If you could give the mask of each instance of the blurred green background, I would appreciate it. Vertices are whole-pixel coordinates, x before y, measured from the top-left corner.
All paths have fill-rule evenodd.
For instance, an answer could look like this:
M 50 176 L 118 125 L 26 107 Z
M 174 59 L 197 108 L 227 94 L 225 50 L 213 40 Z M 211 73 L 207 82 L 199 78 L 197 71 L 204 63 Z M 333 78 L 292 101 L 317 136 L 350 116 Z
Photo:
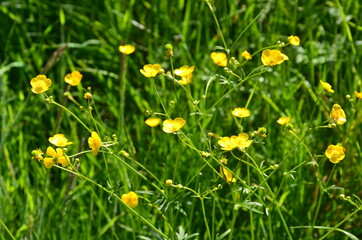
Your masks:
M 88 132 L 65 113 L 59 121 L 59 110 L 43 102 L 43 97 L 30 92 L 30 80 L 43 71 L 54 82 L 48 94 L 60 102 L 66 87 L 63 77 L 73 70 L 79 70 L 83 75 L 82 85 L 71 89 L 74 97 L 84 104 L 83 89 L 91 86 L 94 97 L 96 118 L 104 136 L 109 138 L 115 132 L 122 143 L 117 150 L 124 149 L 163 181 L 168 178 L 193 188 L 214 186 L 222 182 L 212 171 L 205 169 L 200 157 L 177 139 L 145 125 L 146 110 L 158 112 L 163 111 L 152 85 L 139 71 L 146 63 L 158 63 L 168 70 L 172 69 L 163 46 L 170 42 L 174 47 L 174 64 L 176 68 L 186 65 L 195 65 L 191 94 L 198 101 L 205 92 L 205 85 L 211 80 L 207 108 L 227 91 L 235 80 L 228 76 L 210 60 L 209 53 L 223 46 L 214 19 L 205 1 L 167 0 L 89 1 L 25 1 L 1 1 L 0 6 L 0 109 L 1 113 L 0 178 L 0 239 L 10 239 L 6 228 L 18 239 L 131 239 L 141 235 L 146 239 L 158 239 L 144 224 L 122 209 L 114 198 L 109 201 L 107 195 L 98 189 L 55 168 L 48 170 L 30 158 L 34 148 L 45 149 L 49 144 L 47 139 L 55 133 L 63 133 L 76 143 L 68 148 L 73 152 L 87 148 Z M 362 31 L 360 2 L 355 0 L 331 1 L 250 1 L 211 1 L 232 56 L 242 62 L 241 54 L 245 49 L 251 53 L 280 41 L 285 42 L 290 34 L 301 37 L 301 47 L 288 46 L 283 51 L 291 60 L 260 77 L 248 81 L 212 112 L 213 116 L 202 122 L 201 128 L 185 129 L 198 148 L 206 151 L 217 144 L 215 140 L 206 139 L 207 132 L 213 132 L 221 136 L 230 136 L 238 130 L 227 112 L 235 106 L 244 106 L 253 89 L 256 89 L 249 105 L 252 116 L 242 124 L 246 133 L 266 126 L 269 136 L 250 150 L 257 162 L 271 165 L 279 163 L 298 141 L 282 131 L 275 121 L 281 116 L 291 116 L 293 124 L 315 155 L 322 155 L 329 144 L 343 143 L 346 148 L 346 159 L 338 164 L 331 179 L 331 184 L 337 186 L 323 196 L 316 225 L 333 227 L 355 209 L 349 203 L 338 199 L 338 194 L 362 196 L 361 125 L 360 110 L 355 111 L 345 95 L 354 99 L 354 91 L 362 91 L 361 81 Z M 110 160 L 110 172 L 106 171 L 103 161 L 85 154 L 81 159 L 81 172 L 107 187 L 108 173 L 114 184 L 115 190 L 122 194 L 124 187 L 135 190 L 143 190 L 145 198 L 157 206 L 167 202 L 167 208 L 139 207 L 138 211 L 161 228 L 164 223 L 158 212 L 163 211 L 168 216 L 175 231 L 181 226 L 188 234 L 199 233 L 199 239 L 204 239 L 205 229 L 198 202 L 180 190 L 166 190 L 170 199 L 162 199 L 150 189 L 150 184 L 129 173 L 120 162 Z M 282 196 L 279 200 L 289 227 L 311 225 L 316 208 L 319 189 L 314 166 L 308 165 L 298 168 L 293 178 L 284 178 L 283 174 L 310 157 L 300 144 L 287 159 L 288 165 L 268 181 L 276 192 L 281 185 Z M 229 198 L 232 187 L 228 185 L 214 196 L 217 200 L 207 205 L 212 211 L 213 232 L 220 233 L 235 228 L 234 239 L 250 239 L 249 211 L 234 211 Z M 197 119 L 184 94 L 166 87 L 167 79 L 155 79 L 166 104 L 173 100 L 175 104 L 168 107 L 173 117 L 182 116 L 191 123 Z M 127 56 L 125 126 L 125 136 L 120 136 L 119 122 L 120 54 L 117 47 L 123 43 L 136 45 L 136 53 Z M 267 218 L 263 215 L 255 217 L 256 239 L 287 239 L 278 216 Z M 310 126 L 323 125 L 328 120 L 329 108 L 337 102 L 346 110 L 347 124 L 335 129 L 320 129 L 308 130 Z M 362 218 L 359 213 L 340 227 L 362 239 Z M 336 92 L 317 101 L 321 89 L 319 80 L 329 82 Z M 68 101 L 67 106 L 88 124 L 93 125 L 89 116 Z M 261 64 L 259 53 L 242 69 L 247 73 Z M 328 161 L 319 168 L 324 182 L 333 167 Z M 307 230 L 296 228 L 291 230 L 297 240 L 309 235 Z M 239 40 L 235 40 L 260 12 L 260 16 L 252 23 Z M 336 233 L 330 239 L 346 239 L 346 234 Z M 236 218 L 238 224 L 231 226 L 226 221 Z M 261 182 L 255 175 L 250 182 Z M 242 177 L 247 172 L 243 168 L 239 171 Z M 180 208 L 184 209 L 188 216 L 181 214 Z M 314 234 L 317 239 L 323 231 Z

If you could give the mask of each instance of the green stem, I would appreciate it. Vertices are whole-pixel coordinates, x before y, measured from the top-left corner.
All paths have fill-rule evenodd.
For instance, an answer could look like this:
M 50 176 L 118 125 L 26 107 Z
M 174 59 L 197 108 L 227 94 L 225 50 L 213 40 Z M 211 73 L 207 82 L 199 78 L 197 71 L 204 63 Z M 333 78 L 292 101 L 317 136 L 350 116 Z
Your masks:
M 208 1 L 206 1 L 207 4 L 212 14 L 214 19 L 217 26 L 218 31 L 220 35 L 222 41 L 225 49 L 227 52 L 228 54 L 229 52 L 229 48 L 228 50 L 227 45 L 224 38 L 220 25 L 214 11 L 212 6 L 210 2 Z
M 118 199 L 125 207 L 140 219 L 149 226 L 155 231 L 163 237 L 169 240 L 170 238 L 164 234 L 164 233 L 159 230 L 150 222 L 142 216 L 132 208 L 130 207 L 125 203 L 122 200 L 119 196 L 112 191 L 108 189 L 89 178 L 85 176 L 79 172 L 73 167 L 72 167 L 74 171 L 68 169 L 57 165 L 54 165 L 54 166 L 70 173 L 74 174 L 79 177 L 95 185 L 100 188 L 104 191 Z
M 353 212 L 346 217 L 340 222 L 332 228 L 332 229 L 319 239 L 319 240 L 323 240 L 324 239 L 328 236 L 334 231 L 341 225 L 349 219 L 358 212 L 362 210 L 362 207 L 358 208 Z
M 50 101 L 50 103 L 55 105 L 61 108 L 70 114 L 82 125 L 91 133 L 93 131 L 89 129 L 76 115 L 67 108 L 60 104 L 54 101 Z
M 2 225 L 7 233 L 8 233 L 12 240 L 16 240 L 16 239 L 12 234 L 3 221 L 0 219 L 0 225 Z
M 203 215 L 204 220 L 207 231 L 207 236 L 208 234 L 209 239 L 211 239 L 211 234 L 207 219 L 205 208 L 204 203 L 204 198 L 200 198 L 201 204 Z

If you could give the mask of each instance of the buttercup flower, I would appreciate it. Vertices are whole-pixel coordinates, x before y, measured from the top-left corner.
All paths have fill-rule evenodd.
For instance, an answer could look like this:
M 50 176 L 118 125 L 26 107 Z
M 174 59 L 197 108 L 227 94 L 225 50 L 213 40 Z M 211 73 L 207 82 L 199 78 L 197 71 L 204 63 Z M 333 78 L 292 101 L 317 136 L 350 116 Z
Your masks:
M 334 93 L 334 90 L 333 90 L 331 85 L 329 83 L 325 82 L 324 83 L 321 79 L 320 81 L 321 83 L 323 88 L 328 92 L 333 93 Z
M 168 119 L 164 121 L 163 122 L 163 131 L 167 133 L 173 133 L 179 131 L 185 124 L 186 122 L 187 121 L 182 118 L 178 117 L 173 120 L 172 119 Z
M 68 156 L 65 156 L 63 150 L 64 149 L 58 148 L 57 147 L 55 151 L 53 147 L 48 147 L 46 153 L 49 157 L 44 158 L 44 164 L 46 168 L 50 168 L 55 164 L 59 163 L 62 164 L 63 167 L 67 167 L 69 164 L 68 162 L 69 160 Z
M 345 148 L 343 146 L 337 145 L 329 145 L 326 151 L 325 150 L 325 154 L 329 160 L 333 163 L 337 163 L 345 158 Z
M 92 153 L 95 157 L 98 153 L 99 149 L 101 146 L 101 140 L 98 134 L 96 133 L 98 132 L 92 132 L 91 135 L 92 136 L 88 138 L 88 142 L 89 146 L 92 150 Z
M 190 66 L 182 66 L 181 68 L 177 69 L 174 70 L 174 74 L 178 76 L 182 77 L 182 80 L 179 80 L 178 82 L 183 85 L 187 85 L 187 84 L 191 83 L 192 79 L 192 74 L 194 70 L 195 67 L 194 66 L 188 67 Z
M 84 98 L 89 99 L 93 98 L 92 97 L 92 94 L 88 92 L 87 91 L 84 95 Z
M 286 60 L 289 60 L 289 58 L 284 54 L 280 52 L 280 50 L 273 49 L 275 50 L 273 50 L 267 49 L 263 51 L 262 54 L 261 60 L 264 65 L 269 66 L 274 66 L 280 64 Z
M 217 65 L 222 67 L 226 67 L 227 65 L 227 55 L 225 53 L 219 52 L 221 53 L 216 52 L 212 52 L 210 55 L 211 58 L 213 62 Z
M 277 121 L 277 123 L 281 125 L 285 125 L 289 123 L 290 121 L 290 117 L 280 117 Z
M 292 45 L 296 46 L 300 45 L 300 38 L 297 36 L 289 36 L 288 39 L 289 43 Z
M 161 65 L 159 64 L 148 64 L 144 66 L 142 70 L 141 68 L 140 71 L 144 76 L 148 78 L 153 77 L 154 77 L 159 73 L 161 69 Z
M 64 134 L 56 134 L 52 137 L 51 137 L 48 139 L 50 143 L 51 143 L 58 147 L 64 147 L 68 145 L 73 144 L 73 142 L 68 142 L 67 138 L 65 138 Z
M 334 104 L 330 113 L 330 118 L 334 120 L 338 125 L 343 125 L 347 120 L 346 121 L 346 116 L 344 111 L 339 104 Z
M 48 90 L 51 85 L 52 81 L 44 75 L 38 75 L 30 81 L 31 86 L 32 86 L 31 90 L 36 94 L 39 94 Z
M 167 179 L 165 182 L 165 183 L 167 186 L 171 186 L 173 183 L 174 182 L 170 179 Z
M 230 171 L 224 167 L 222 166 L 220 166 L 220 173 L 226 181 L 228 183 L 236 182 L 236 180 L 233 176 L 231 172 L 232 171 Z
M 356 97 L 362 99 L 362 92 L 360 92 L 360 93 L 356 91 L 354 92 Z
M 161 119 L 160 118 L 152 117 L 151 117 L 147 119 L 146 118 L 145 122 L 148 126 L 153 127 L 155 127 L 159 125 L 161 121 Z
M 138 196 L 135 192 L 131 191 L 130 192 L 122 195 L 121 197 L 122 201 L 130 207 L 133 208 L 137 206 L 138 204 Z
M 243 59 L 250 60 L 252 59 L 251 54 L 247 51 L 243 51 L 241 55 L 243 55 L 241 56 L 245 58 Z
M 83 75 L 78 71 L 72 71 L 72 72 L 66 75 L 64 79 L 65 82 L 73 86 L 75 86 L 79 84 L 82 79 Z
M 135 47 L 133 45 L 127 44 L 125 45 L 120 45 L 119 47 L 119 51 L 124 54 L 128 55 L 134 52 L 135 51 Z
M 242 150 L 248 147 L 249 147 L 252 142 L 252 140 L 249 140 L 249 137 L 247 133 L 241 133 L 237 136 L 234 135 L 230 137 L 223 137 L 219 139 L 218 143 L 221 147 L 222 150 L 230 151 L 236 148 L 240 148 Z
M 33 150 L 32 153 L 32 159 L 35 159 L 39 161 L 43 160 L 43 156 L 41 155 L 45 154 L 39 149 L 35 149 L 37 150 Z
M 237 117 L 243 118 L 251 116 L 250 115 L 250 111 L 248 109 L 244 108 L 234 108 L 234 110 L 232 112 L 233 115 Z

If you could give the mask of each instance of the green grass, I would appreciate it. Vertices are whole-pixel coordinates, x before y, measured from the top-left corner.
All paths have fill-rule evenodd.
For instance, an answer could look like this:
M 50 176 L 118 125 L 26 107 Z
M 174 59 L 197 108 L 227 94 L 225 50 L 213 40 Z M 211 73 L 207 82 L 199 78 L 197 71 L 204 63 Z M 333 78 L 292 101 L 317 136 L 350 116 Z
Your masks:
M 71 1 L 4 1 L 0 3 L 0 108 L 1 112 L 0 167 L 0 239 L 163 239 L 161 233 L 171 239 L 223 239 L 362 239 L 361 217 L 362 203 L 357 199 L 362 197 L 361 124 L 361 100 L 356 99 L 354 91 L 361 92 L 361 59 L 362 15 L 360 2 L 351 0 L 339 1 L 212 1 L 211 5 L 221 29 L 221 34 L 206 1 L 108 1 L 78 1 L 77 6 Z M 31 158 L 32 149 L 41 148 L 44 153 L 50 144 L 47 139 L 57 133 L 63 133 L 75 144 L 67 146 L 69 155 L 88 150 L 89 131 L 65 111 L 44 101 L 45 96 L 31 93 L 29 81 L 42 72 L 54 81 L 47 95 L 68 108 L 92 130 L 98 128 L 102 141 L 112 141 L 114 133 L 119 143 L 106 149 L 95 157 L 90 153 L 81 155 L 79 172 L 105 188 L 100 188 L 83 178 L 54 167 L 49 169 Z M 241 80 L 211 62 L 210 52 L 226 48 L 230 50 L 229 57 L 234 57 L 244 64 L 241 54 L 245 49 L 252 53 L 281 41 L 286 43 L 289 35 L 298 35 L 301 39 L 301 46 L 287 46 L 282 49 L 290 60 L 237 86 Z M 164 52 L 167 42 L 174 47 L 173 68 L 194 64 L 193 82 L 183 88 L 163 74 L 149 80 L 138 71 L 147 63 L 159 63 L 166 71 L 171 71 L 171 62 Z M 267 128 L 267 138 L 256 137 L 245 153 L 237 150 L 226 152 L 219 149 L 218 137 L 236 135 L 240 132 L 252 133 L 260 127 Z M 180 134 L 165 134 L 161 127 L 151 128 L 144 124 L 148 112 L 165 113 L 165 109 L 171 118 L 182 117 L 188 121 Z M 80 86 L 70 88 L 73 97 L 87 110 L 88 106 L 83 94 L 89 86 L 93 94 L 92 117 L 63 95 L 68 86 L 62 79 L 73 70 L 78 70 L 84 75 Z M 328 124 L 330 110 L 335 102 L 342 106 L 347 116 L 346 124 L 332 128 L 316 128 Z M 328 145 L 342 143 L 346 150 L 346 158 L 335 166 L 323 155 Z M 140 196 L 139 205 L 132 211 L 111 193 L 119 195 L 133 190 Z M 241 68 L 228 67 L 243 78 L 261 64 L 259 52 Z M 237 182 L 229 184 L 219 175 L 219 160 L 223 155 L 228 159 L 227 167 L 233 172 Z M 126 69 L 122 69 L 122 58 L 117 48 L 122 42 L 136 45 L 136 52 L 126 57 Z M 231 109 L 247 106 L 252 115 L 242 120 L 232 118 Z M 276 121 L 280 116 L 290 116 L 294 132 L 285 131 Z M 330 83 L 336 93 L 323 93 L 320 80 Z M 164 183 L 167 178 L 184 187 L 167 187 Z M 129 159 L 122 154 L 121 149 L 129 153 Z M 209 157 L 202 156 L 201 151 L 211 153 Z M 193 100 L 200 101 L 196 110 Z

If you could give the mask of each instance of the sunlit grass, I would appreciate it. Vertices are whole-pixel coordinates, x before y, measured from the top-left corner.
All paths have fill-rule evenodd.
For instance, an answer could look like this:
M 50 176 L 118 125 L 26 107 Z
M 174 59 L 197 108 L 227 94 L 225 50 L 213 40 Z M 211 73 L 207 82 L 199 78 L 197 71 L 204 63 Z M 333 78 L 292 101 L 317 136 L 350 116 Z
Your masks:
M 0 150 L 0 239 L 177 239 L 234 239 L 362 239 L 361 216 L 361 125 L 361 45 L 360 4 L 356 1 L 304 1 L 182 1 L 104 1 L 69 3 L 42 3 L 38 1 L 7 1 L 0 4 L 1 39 L 0 66 L 1 145 Z M 54 143 L 69 143 L 56 134 L 63 134 L 70 143 L 64 151 L 69 158 L 69 167 L 65 162 Z M 30 80 L 42 74 L 53 81 L 50 87 L 47 83 L 30 86 Z M 81 81 L 69 79 L 75 70 L 83 75 Z M 295 40 L 289 36 L 300 36 L 300 46 Z M 47 152 L 48 146 L 54 146 L 54 151 Z M 129 44 L 135 47 L 135 51 L 129 51 Z

